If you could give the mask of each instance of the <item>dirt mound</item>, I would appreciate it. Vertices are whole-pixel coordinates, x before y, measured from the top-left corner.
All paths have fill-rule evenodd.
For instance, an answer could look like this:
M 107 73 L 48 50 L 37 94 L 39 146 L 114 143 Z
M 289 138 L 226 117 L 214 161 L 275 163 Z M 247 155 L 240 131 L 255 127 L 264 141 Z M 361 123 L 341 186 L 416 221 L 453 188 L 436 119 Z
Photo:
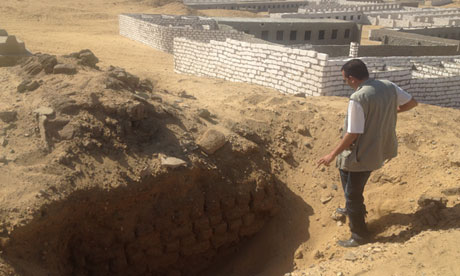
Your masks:
M 217 256 L 233 248 L 243 240 L 259 231 L 276 209 L 276 178 L 271 175 L 265 152 L 252 142 L 229 130 L 209 128 L 201 120 L 213 122 L 213 116 L 200 108 L 193 117 L 180 115 L 177 103 L 167 103 L 153 88 L 152 80 L 143 80 L 121 68 L 111 66 L 105 71 L 95 66 L 98 60 L 89 49 L 59 57 L 46 54 L 36 54 L 5 72 L 13 83 L 19 83 L 16 89 L 11 84 L 1 97 L 11 99 L 1 104 L 3 145 L 8 152 L 0 161 L 2 171 L 9 171 L 7 177 L 22 179 L 35 184 L 20 183 L 11 190 L 5 181 L 1 191 L 8 199 L 1 203 L 2 235 L 4 257 L 17 272 L 27 275 L 71 274 L 78 275 L 133 275 L 180 273 L 195 274 L 205 267 Z M 28 196 L 15 200 L 19 192 Z M 193 101 L 185 92 L 180 97 Z

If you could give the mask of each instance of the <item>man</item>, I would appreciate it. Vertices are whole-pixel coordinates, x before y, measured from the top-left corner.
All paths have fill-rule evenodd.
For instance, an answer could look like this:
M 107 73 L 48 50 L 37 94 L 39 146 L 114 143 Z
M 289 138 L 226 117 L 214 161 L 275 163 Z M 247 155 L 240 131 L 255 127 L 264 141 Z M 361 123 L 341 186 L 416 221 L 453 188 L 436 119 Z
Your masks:
M 372 171 L 381 168 L 385 161 L 397 156 L 397 141 L 395 129 L 396 127 L 397 113 L 409 110 L 417 106 L 417 102 L 407 93 L 390 81 L 370 79 L 366 65 L 360 59 L 352 59 L 344 64 L 341 70 L 344 82 L 355 90 L 350 99 L 344 128 L 341 140 L 334 150 L 319 160 L 318 165 L 328 165 L 338 156 L 336 164 L 339 170 L 346 201 L 346 208 L 338 208 L 337 212 L 342 212 L 348 216 L 351 233 L 351 239 L 337 242 L 344 247 L 354 247 L 366 243 L 370 235 L 367 229 L 365 221 L 366 211 L 363 194 L 364 187 Z

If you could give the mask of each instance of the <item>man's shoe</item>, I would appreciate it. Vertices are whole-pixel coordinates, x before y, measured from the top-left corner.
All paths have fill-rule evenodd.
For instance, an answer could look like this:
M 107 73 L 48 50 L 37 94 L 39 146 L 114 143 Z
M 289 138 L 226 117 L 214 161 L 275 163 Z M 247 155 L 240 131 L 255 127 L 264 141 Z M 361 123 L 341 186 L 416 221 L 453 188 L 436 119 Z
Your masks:
M 345 215 L 346 217 L 347 213 L 346 208 L 343 208 L 339 207 L 336 209 L 336 213 L 341 215 Z
M 338 244 L 339 245 L 346 248 L 355 247 L 357 247 L 363 244 L 365 244 L 365 242 L 359 242 L 356 240 L 352 238 L 351 238 L 347 240 L 340 240 L 337 242 Z

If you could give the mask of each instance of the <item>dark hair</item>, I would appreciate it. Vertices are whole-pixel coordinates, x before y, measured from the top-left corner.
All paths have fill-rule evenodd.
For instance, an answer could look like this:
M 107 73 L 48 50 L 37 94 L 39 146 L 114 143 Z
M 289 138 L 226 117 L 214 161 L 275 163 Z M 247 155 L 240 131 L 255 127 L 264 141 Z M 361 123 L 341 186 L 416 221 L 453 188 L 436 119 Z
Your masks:
M 363 80 L 369 78 L 369 74 L 367 68 L 365 64 L 362 60 L 358 59 L 353 59 L 348 61 L 342 66 L 341 71 L 344 71 L 345 77 L 353 76 L 355 78 L 359 80 Z

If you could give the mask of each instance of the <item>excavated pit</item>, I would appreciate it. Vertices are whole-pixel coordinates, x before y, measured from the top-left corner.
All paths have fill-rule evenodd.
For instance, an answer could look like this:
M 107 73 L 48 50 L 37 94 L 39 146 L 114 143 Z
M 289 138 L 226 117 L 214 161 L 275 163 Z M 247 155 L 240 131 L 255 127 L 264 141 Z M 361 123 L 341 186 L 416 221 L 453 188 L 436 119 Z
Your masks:
M 272 180 L 266 178 L 250 179 L 241 183 L 229 183 L 215 172 L 184 169 L 173 174 L 154 179 L 150 178 L 135 186 L 129 186 L 108 192 L 94 189 L 77 192 L 62 202 L 57 202 L 42 208 L 40 215 L 27 225 L 14 231 L 10 236 L 10 241 L 6 251 L 10 261 L 17 267 L 23 267 L 23 275 L 195 275 L 207 266 L 219 252 L 234 247 L 243 240 L 259 231 L 275 209 L 275 193 Z
M 153 89 L 151 80 L 142 80 L 121 68 L 111 67 L 104 71 L 95 66 L 98 60 L 88 49 L 62 57 L 38 54 L 24 60 L 10 72 L 12 78 L 19 78 L 18 86 L 5 92 L 19 99 L 19 104 L 15 104 L 14 120 L 4 132 L 15 144 L 15 159 L 4 158 L 5 168 L 14 168 L 18 176 L 32 182 L 22 188 L 30 195 L 24 203 L 2 202 L 1 212 L 10 216 L 0 224 L 1 257 L 20 275 L 197 275 L 216 258 L 226 254 L 261 229 L 276 209 L 276 180 L 271 172 L 269 155 L 262 147 L 231 131 L 220 135 L 224 140 L 211 154 L 196 142 L 212 128 L 207 120 L 190 114 L 183 114 L 178 106 L 162 99 Z M 183 164 L 178 167 L 165 166 L 161 160 L 165 155 L 180 158 Z M 13 195 L 19 189 L 3 190 Z M 21 129 L 31 129 L 30 134 L 24 135 Z M 175 98 L 166 91 L 164 97 Z M 186 98 L 192 106 L 193 99 Z M 29 87 L 32 82 L 39 86 Z

